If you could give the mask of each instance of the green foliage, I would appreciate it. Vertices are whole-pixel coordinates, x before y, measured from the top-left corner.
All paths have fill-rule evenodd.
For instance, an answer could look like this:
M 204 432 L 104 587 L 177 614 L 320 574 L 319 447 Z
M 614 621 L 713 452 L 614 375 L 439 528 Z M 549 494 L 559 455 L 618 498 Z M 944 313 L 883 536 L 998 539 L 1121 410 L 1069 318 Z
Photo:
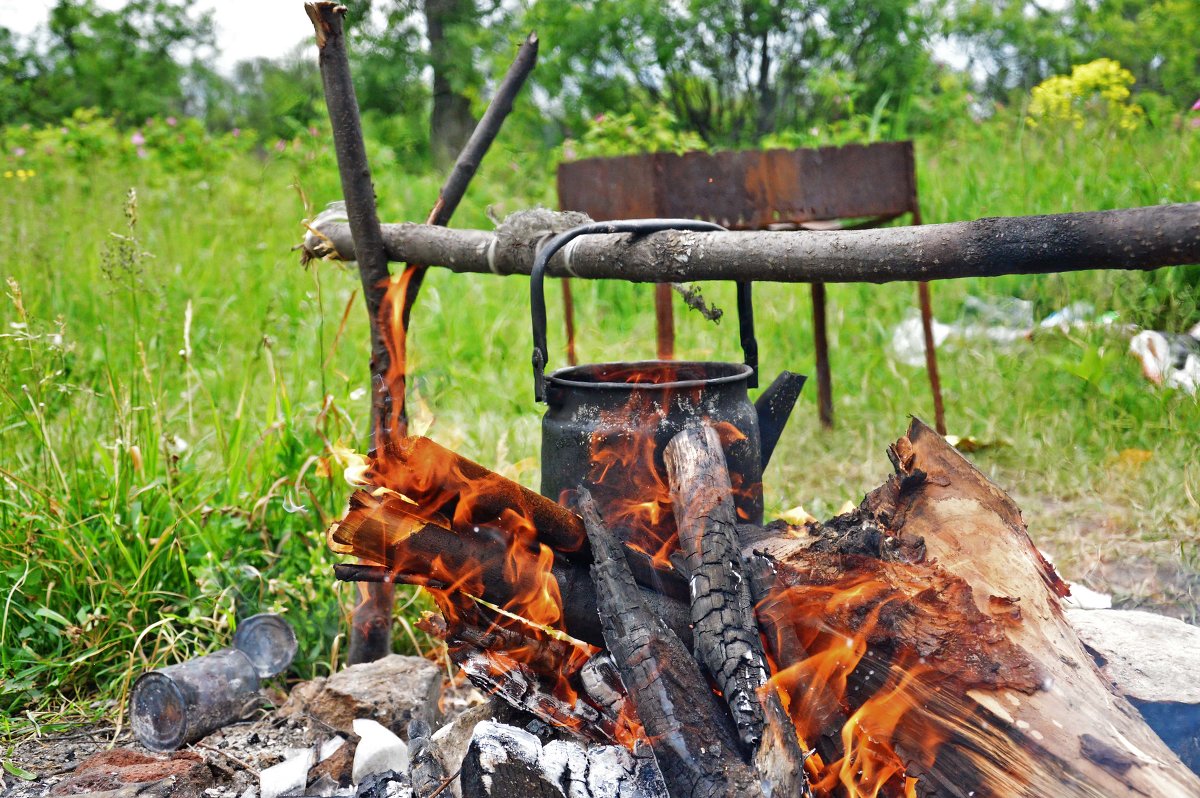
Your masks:
M 690 0 L 682 5 L 630 0 L 579 3 L 566 0 L 536 0 L 526 14 L 525 26 L 537 29 L 552 46 L 534 77 L 562 106 L 569 126 L 578 127 L 581 119 L 603 112 L 629 113 L 644 96 L 667 105 L 675 116 L 712 146 L 745 145 L 780 129 L 802 127 L 815 119 L 829 120 L 854 114 L 854 104 L 871 108 L 886 91 L 897 95 L 922 84 L 931 64 L 926 45 L 938 4 L 901 0 L 874 3 L 785 1 L 729 3 L 718 0 Z
M 104 9 L 93 0 L 58 0 L 50 11 L 43 47 L 19 44 L 9 30 L 0 30 L 0 107 L 7 122 L 52 123 L 80 108 L 95 107 L 107 115 L 118 115 L 130 120 L 200 111 L 191 107 L 185 84 L 194 63 L 213 47 L 211 12 L 196 14 L 194 0 L 128 0 L 120 10 Z
M 1139 127 L 1145 115 L 1144 108 L 1130 100 L 1134 76 L 1114 60 L 1103 58 L 1085 64 L 1073 66 L 1070 76 L 1062 75 L 1050 77 L 1032 89 L 1028 111 L 1030 124 L 1068 124 L 1077 129 L 1083 129 L 1086 123 L 1111 125 L 1121 130 L 1130 131 Z
M 680 123 L 667 108 L 660 105 L 645 107 L 626 114 L 600 114 L 592 120 L 579 141 L 567 140 L 562 147 L 564 158 L 568 159 L 656 152 L 680 153 L 705 149 L 705 142 L 695 133 L 680 129 Z

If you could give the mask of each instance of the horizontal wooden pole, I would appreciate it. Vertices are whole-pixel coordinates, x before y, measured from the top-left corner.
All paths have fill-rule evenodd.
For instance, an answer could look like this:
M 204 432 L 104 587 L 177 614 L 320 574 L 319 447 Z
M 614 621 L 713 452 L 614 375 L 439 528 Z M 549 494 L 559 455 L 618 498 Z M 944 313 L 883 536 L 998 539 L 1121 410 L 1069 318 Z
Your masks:
M 625 234 L 593 235 L 579 238 L 550 260 L 549 273 L 554 276 L 660 282 L 711 280 L 794 282 L 891 282 L 1106 269 L 1144 270 L 1200 262 L 1200 202 L 1128 209 L 1023 217 L 990 218 L 964 222 L 850 231 L 742 231 L 699 233 L 670 231 L 636 237 Z M 542 210 L 515 214 L 494 231 L 452 229 L 416 224 L 384 224 L 385 247 L 390 261 L 434 264 L 462 273 L 528 274 L 537 251 L 551 235 L 579 223 L 580 214 L 557 214 Z M 353 261 L 354 247 L 348 224 L 324 215 L 315 220 L 305 242 L 305 257 L 329 256 Z

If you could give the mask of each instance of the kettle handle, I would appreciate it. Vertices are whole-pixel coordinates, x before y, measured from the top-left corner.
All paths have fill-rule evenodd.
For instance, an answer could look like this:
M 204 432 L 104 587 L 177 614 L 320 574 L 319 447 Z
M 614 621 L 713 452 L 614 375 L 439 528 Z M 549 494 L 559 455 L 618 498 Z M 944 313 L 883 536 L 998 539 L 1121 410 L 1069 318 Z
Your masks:
M 532 357 L 536 401 L 545 402 L 545 370 L 548 359 L 546 331 L 546 307 L 544 291 L 545 270 L 551 257 L 575 238 L 583 235 L 598 234 L 629 233 L 636 235 L 673 230 L 702 232 L 725 231 L 723 227 L 714 223 L 685 219 L 640 219 L 590 223 L 566 230 L 552 238 L 539 252 L 535 259 L 530 276 L 530 298 L 534 346 Z M 748 387 L 757 387 L 758 375 L 758 354 L 754 328 L 751 283 L 738 281 L 737 286 L 737 301 L 740 339 L 745 362 L 752 370 Z

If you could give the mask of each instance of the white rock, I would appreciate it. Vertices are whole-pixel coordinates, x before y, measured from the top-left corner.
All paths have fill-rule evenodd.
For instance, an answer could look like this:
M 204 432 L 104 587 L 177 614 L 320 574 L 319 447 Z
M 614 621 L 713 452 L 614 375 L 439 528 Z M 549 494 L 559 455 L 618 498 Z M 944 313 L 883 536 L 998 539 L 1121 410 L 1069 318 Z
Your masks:
M 1067 607 L 1086 610 L 1097 610 L 1112 609 L 1112 599 L 1111 595 L 1100 593 L 1090 589 L 1083 585 L 1075 583 L 1070 583 L 1070 596 L 1063 598 L 1062 601 Z
M 281 763 L 262 770 L 259 779 L 259 788 L 262 798 L 277 798 L 290 792 L 303 791 L 307 784 L 308 773 L 315 760 L 313 749 L 305 749 L 286 759 Z
M 1104 659 L 1103 672 L 1125 696 L 1147 702 L 1169 702 L 1181 704 L 1200 704 L 1200 681 L 1195 677 L 1200 671 L 1200 628 L 1176 619 L 1142 611 L 1124 610 L 1084 610 L 1068 609 L 1067 618 L 1085 644 Z
M 358 785 L 367 775 L 391 771 L 404 771 L 408 768 L 409 758 L 408 747 L 406 743 L 377 721 L 359 718 L 353 721 L 353 730 L 360 738 L 356 748 L 352 768 L 352 781 Z

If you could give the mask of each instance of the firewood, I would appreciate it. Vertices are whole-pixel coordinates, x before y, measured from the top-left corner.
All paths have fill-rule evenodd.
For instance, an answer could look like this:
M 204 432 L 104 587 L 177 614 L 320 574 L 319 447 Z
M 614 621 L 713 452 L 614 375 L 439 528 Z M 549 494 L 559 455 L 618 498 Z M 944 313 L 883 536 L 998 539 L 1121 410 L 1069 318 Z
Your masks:
M 666 446 L 664 456 L 681 548 L 685 558 L 691 595 L 691 609 L 696 657 L 708 670 L 730 710 L 745 752 L 756 750 L 762 736 L 763 713 L 755 694 L 766 685 L 768 674 L 736 538 L 736 518 L 729 475 L 717 432 L 708 425 L 682 430 Z
M 790 530 L 755 546 L 770 559 L 787 599 L 758 609 L 776 628 L 790 625 L 810 659 L 787 662 L 781 650 L 772 651 L 782 669 L 773 681 L 791 689 L 791 710 L 805 740 L 824 732 L 804 726 L 812 721 L 808 698 L 830 687 L 812 681 L 818 665 L 811 656 L 824 635 L 863 655 L 848 674 L 842 699 L 852 717 L 841 736 L 853 749 L 842 763 L 831 763 L 814 790 L 872 779 L 916 780 L 915 793 L 922 796 L 1200 796 L 1200 781 L 1171 753 L 1123 698 L 1104 680 L 1065 619 L 1059 600 L 1067 588 L 1032 544 L 1014 502 L 931 429 L 917 420 L 890 451 L 897 474 L 866 498 L 857 511 L 801 532 Z M 895 792 L 909 785 L 892 783 Z
M 674 798 L 760 796 L 764 794 L 754 773 L 739 756 L 736 733 L 729 718 L 710 691 L 698 666 L 677 636 L 643 604 L 640 593 L 625 562 L 624 547 L 604 525 L 588 492 L 581 491 L 580 506 L 594 557 L 592 570 L 603 623 L 605 640 L 647 736 L 670 795 Z
M 467 592 L 503 608 L 531 587 L 506 570 L 505 564 L 516 545 L 504 531 L 489 526 L 473 526 L 454 531 L 443 525 L 415 515 L 416 506 L 394 495 L 360 490 L 351 495 L 348 509 L 342 520 L 329 529 L 328 538 L 332 551 L 382 562 L 383 568 L 351 564 L 334 566 L 338 578 L 354 581 L 384 581 L 425 585 L 434 590 Z M 604 645 L 594 586 L 588 567 L 555 554 L 551 567 L 563 607 L 562 628 L 573 637 L 597 645 Z M 644 602 L 690 644 L 691 634 L 688 606 L 675 598 L 644 588 L 640 590 Z M 630 561 L 639 562 L 645 581 L 669 582 L 679 578 L 658 570 L 651 579 L 652 566 L 647 557 L 631 551 Z M 527 541 L 525 556 L 537 558 L 537 551 Z M 687 592 L 681 580 L 669 593 Z
M 731 481 L 718 432 L 707 424 L 682 430 L 666 446 L 664 456 L 680 543 L 689 579 L 695 655 L 712 677 L 733 718 L 744 751 L 755 754 L 756 765 L 763 779 L 788 796 L 808 793 L 803 770 L 804 758 L 794 729 L 774 689 L 767 689 L 768 668 L 750 594 L 750 584 L 740 550 Z
M 446 779 L 446 771 L 431 740 L 431 730 L 428 723 L 420 719 L 415 719 L 409 722 L 407 730 L 410 759 L 408 774 L 414 798 L 430 798 L 442 786 Z

